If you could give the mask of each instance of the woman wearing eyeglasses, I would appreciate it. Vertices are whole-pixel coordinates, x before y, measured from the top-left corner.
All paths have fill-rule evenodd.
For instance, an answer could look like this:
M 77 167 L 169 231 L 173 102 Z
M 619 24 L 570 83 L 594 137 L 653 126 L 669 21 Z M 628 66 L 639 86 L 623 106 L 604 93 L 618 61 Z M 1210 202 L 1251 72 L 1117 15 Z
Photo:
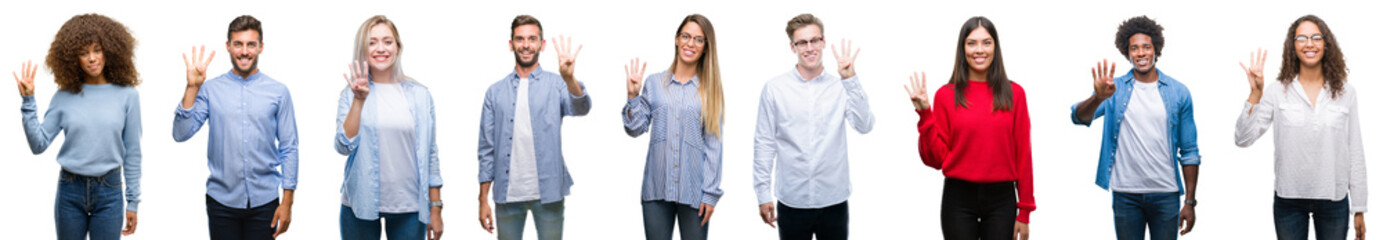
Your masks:
M 1263 136 L 1269 127 L 1274 128 L 1275 192 L 1273 211 L 1278 239 L 1308 239 L 1308 222 L 1315 222 L 1316 239 L 1346 239 L 1351 214 L 1354 221 L 1355 237 L 1364 239 L 1365 229 L 1363 213 L 1367 210 L 1367 181 L 1360 126 L 1357 93 L 1347 81 L 1347 70 L 1341 48 L 1327 24 L 1317 16 L 1307 15 L 1297 19 L 1289 28 L 1283 45 L 1282 66 L 1276 81 L 1264 82 L 1264 65 L 1268 52 L 1261 49 L 1251 55 L 1250 64 L 1240 63 L 1250 83 L 1250 95 L 1236 124 L 1235 139 L 1238 146 L 1247 147 Z
M 943 234 L 947 240 L 966 239 L 1027 239 L 1029 215 L 1036 207 L 1033 195 L 1030 125 L 1025 93 L 1021 86 L 1006 77 L 998 34 L 992 22 L 983 17 L 975 17 L 966 21 L 960 32 L 953 71 L 949 83 L 937 91 L 934 107 L 928 104 L 925 74 L 914 74 L 911 87 L 907 89 L 920 119 L 918 123 L 920 156 L 925 165 L 941 170 L 946 179 L 942 197 L 941 220 Z
M 341 239 L 380 239 L 382 231 L 390 239 L 440 239 L 443 231 L 441 189 L 443 183 L 437 154 L 435 108 L 428 88 L 403 73 L 401 67 L 402 42 L 394 23 L 381 14 L 368 19 L 358 29 L 350 72 L 344 76 L 350 85 L 342 91 L 339 99 L 335 143 L 338 153 L 348 156 L 342 190 L 342 205 L 339 218 Z
M 674 38 L 675 59 L 668 70 L 656 73 L 642 80 L 646 64 L 636 58 L 626 65 L 628 100 L 622 112 L 625 131 L 634 138 L 648 131 L 651 135 L 642 187 L 642 206 L 646 239 L 671 239 L 675 221 L 680 227 L 681 239 L 706 239 L 709 220 L 723 192 L 720 188 L 722 147 L 721 134 L 724 110 L 721 80 L 718 65 L 714 29 L 707 18 L 697 13 L 683 18 Z

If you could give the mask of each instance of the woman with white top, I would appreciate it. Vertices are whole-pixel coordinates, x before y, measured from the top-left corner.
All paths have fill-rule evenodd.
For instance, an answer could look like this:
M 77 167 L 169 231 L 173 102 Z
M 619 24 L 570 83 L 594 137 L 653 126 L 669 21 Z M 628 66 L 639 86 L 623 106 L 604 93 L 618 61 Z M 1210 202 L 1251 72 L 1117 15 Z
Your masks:
M 348 156 L 342 190 L 342 207 L 340 213 L 340 231 L 342 239 L 380 239 L 382 229 L 390 239 L 440 239 L 442 231 L 441 198 L 440 189 L 443 183 L 440 174 L 435 132 L 435 113 L 432 96 L 426 87 L 403 74 L 401 67 L 402 42 L 393 22 L 380 14 L 365 21 L 359 28 L 355 42 L 354 63 L 350 65 L 351 72 L 345 76 L 350 86 L 341 92 L 337 118 L 336 151 Z
M 1357 104 L 1357 92 L 1347 81 L 1347 70 L 1341 49 L 1329 27 L 1318 16 L 1306 15 L 1296 20 L 1289 29 L 1284 44 L 1283 62 L 1277 81 L 1265 82 L 1263 70 L 1267 52 L 1261 49 L 1252 55 L 1251 64 L 1240 64 L 1249 78 L 1251 93 L 1237 122 L 1235 135 L 1236 145 L 1247 148 L 1263 135 L 1270 126 L 1276 129 L 1274 135 L 1276 184 L 1273 214 L 1278 239 L 1308 239 L 1308 217 L 1314 218 L 1316 239 L 1345 239 L 1348 231 L 1349 218 L 1352 214 L 1357 238 L 1363 240 L 1365 232 L 1363 214 L 1367 209 L 1367 183 Z

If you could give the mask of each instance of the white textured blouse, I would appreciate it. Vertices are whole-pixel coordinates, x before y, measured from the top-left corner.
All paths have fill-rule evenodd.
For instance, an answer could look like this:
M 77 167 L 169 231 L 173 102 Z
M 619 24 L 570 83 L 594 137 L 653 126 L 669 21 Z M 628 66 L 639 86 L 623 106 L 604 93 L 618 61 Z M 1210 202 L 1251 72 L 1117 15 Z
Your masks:
M 1321 88 L 1314 108 L 1299 82 L 1295 79 L 1287 85 L 1273 80 L 1266 81 L 1260 102 L 1256 105 L 1247 102 L 1236 124 L 1235 141 L 1240 148 L 1250 146 L 1266 132 L 1269 126 L 1274 127 L 1275 188 L 1277 196 L 1284 198 L 1301 199 L 1316 199 L 1337 201 L 1350 196 L 1351 212 L 1359 213 L 1367 211 L 1367 177 L 1362 143 L 1356 90 L 1346 82 L 1344 91 L 1337 97 L 1331 97 L 1329 85 Z

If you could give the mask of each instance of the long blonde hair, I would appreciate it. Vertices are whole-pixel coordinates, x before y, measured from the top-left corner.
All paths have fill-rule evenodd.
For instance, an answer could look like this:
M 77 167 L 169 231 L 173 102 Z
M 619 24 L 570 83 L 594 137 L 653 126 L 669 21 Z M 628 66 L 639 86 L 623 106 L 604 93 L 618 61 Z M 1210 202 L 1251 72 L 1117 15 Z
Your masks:
M 701 113 L 704 131 L 713 135 L 719 137 L 724 113 L 724 104 L 722 87 L 717 57 L 714 31 L 710 21 L 699 13 L 686 16 L 679 26 L 674 36 L 679 35 L 687 23 L 694 22 L 700 26 L 706 39 L 705 48 L 699 62 L 697 71 L 700 81 L 698 91 L 701 102 Z M 669 73 L 673 71 L 677 64 L 675 60 L 669 69 Z M 674 48 L 675 55 L 678 50 Z
M 393 65 L 392 79 L 396 81 L 404 81 L 417 84 L 417 82 L 403 74 L 402 65 L 402 60 L 403 42 L 399 33 L 393 22 L 383 15 L 375 15 L 364 22 L 358 29 L 354 46 L 354 62 L 365 61 L 369 59 L 369 37 L 371 29 L 377 25 L 383 24 L 388 26 L 394 36 L 394 41 L 398 49 L 395 55 L 395 61 Z

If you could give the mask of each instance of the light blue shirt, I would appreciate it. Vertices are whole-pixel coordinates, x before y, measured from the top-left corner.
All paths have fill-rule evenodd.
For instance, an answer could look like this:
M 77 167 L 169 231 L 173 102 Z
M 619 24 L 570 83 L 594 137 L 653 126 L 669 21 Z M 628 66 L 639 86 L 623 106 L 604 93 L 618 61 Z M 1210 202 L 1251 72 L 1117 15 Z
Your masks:
M 172 134 L 175 141 L 183 142 L 195 135 L 205 123 L 210 126 L 207 152 L 209 175 L 207 182 L 207 194 L 223 205 L 234 208 L 247 208 L 264 205 L 279 197 L 279 188 L 290 190 L 296 189 L 298 166 L 298 140 L 292 99 L 286 86 L 261 72 L 244 78 L 231 71 L 215 78 L 207 80 L 201 87 L 191 109 L 183 109 L 180 102 L 176 108 Z
M 341 91 L 336 121 L 335 148 L 338 153 L 348 156 L 345 169 L 343 185 L 341 191 L 346 198 L 356 218 L 367 220 L 379 219 L 380 170 L 379 147 L 379 138 L 377 129 L 378 117 L 376 113 L 380 107 L 397 108 L 408 108 L 412 113 L 415 148 L 413 152 L 418 179 L 417 206 L 424 206 L 418 210 L 418 220 L 425 224 L 430 223 L 430 212 L 425 206 L 429 206 L 429 187 L 442 187 L 436 141 L 435 107 L 428 88 L 411 80 L 400 83 L 409 106 L 381 106 L 372 93 L 362 106 L 357 134 L 354 138 L 348 138 L 343 127 L 354 98 L 354 92 L 348 87 Z M 376 85 L 371 81 L 370 88 L 373 93 Z
M 556 73 L 544 71 L 538 66 L 529 76 L 521 77 L 516 72 L 512 72 L 499 81 L 490 86 L 485 96 L 482 113 L 478 147 L 479 169 L 478 178 L 481 183 L 492 182 L 493 200 L 496 204 L 506 203 L 509 180 L 508 174 L 513 133 L 513 119 L 519 78 L 529 78 L 529 107 L 534 137 L 535 156 L 538 168 L 540 202 L 545 204 L 559 201 L 569 194 L 573 183 L 562 156 L 561 141 L 561 125 L 563 116 L 584 116 L 591 110 L 591 100 L 582 83 L 582 96 L 576 96 L 570 93 L 564 79 Z
M 724 192 L 719 188 L 721 176 L 722 143 L 719 137 L 706 131 L 702 121 L 701 102 L 698 90 L 700 79 L 695 76 L 685 83 L 675 82 L 666 71 L 647 76 L 641 95 L 628 100 L 622 112 L 625 131 L 633 138 L 651 131 L 648 126 L 652 125 L 650 142 L 644 171 L 641 201 L 661 200 L 672 201 L 699 209 L 701 202 L 714 207 Z
M 1166 159 L 1166 163 L 1174 166 L 1183 165 L 1199 165 L 1201 158 L 1198 148 L 1196 127 L 1194 119 L 1192 97 L 1186 86 L 1169 76 L 1164 74 L 1160 70 L 1156 70 L 1158 75 L 1158 89 L 1167 112 L 1168 138 L 1172 159 Z M 1117 86 L 1114 94 L 1099 104 L 1090 122 L 1083 122 L 1078 118 L 1076 109 L 1080 104 L 1079 102 L 1071 106 L 1071 119 L 1074 124 L 1089 126 L 1095 119 L 1105 116 L 1102 141 L 1096 178 L 1096 184 L 1102 188 L 1109 189 L 1109 184 L 1114 165 L 1116 152 L 1119 148 L 1117 140 L 1124 116 L 1132 95 L 1134 77 L 1132 69 L 1128 74 L 1112 79 Z M 1174 171 L 1179 193 L 1185 192 L 1180 171 Z
M 24 96 L 21 110 L 24 129 L 32 154 L 40 154 L 46 150 L 59 132 L 64 132 L 65 141 L 58 153 L 57 160 L 61 167 L 68 172 L 86 176 L 101 176 L 124 166 L 126 211 L 136 211 L 139 203 L 142 154 L 140 140 L 142 132 L 141 114 L 138 92 L 132 87 L 109 84 L 96 85 L 84 84 L 81 93 L 75 94 L 65 90 L 60 90 L 54 94 L 42 122 L 38 119 L 36 102 L 34 96 Z

